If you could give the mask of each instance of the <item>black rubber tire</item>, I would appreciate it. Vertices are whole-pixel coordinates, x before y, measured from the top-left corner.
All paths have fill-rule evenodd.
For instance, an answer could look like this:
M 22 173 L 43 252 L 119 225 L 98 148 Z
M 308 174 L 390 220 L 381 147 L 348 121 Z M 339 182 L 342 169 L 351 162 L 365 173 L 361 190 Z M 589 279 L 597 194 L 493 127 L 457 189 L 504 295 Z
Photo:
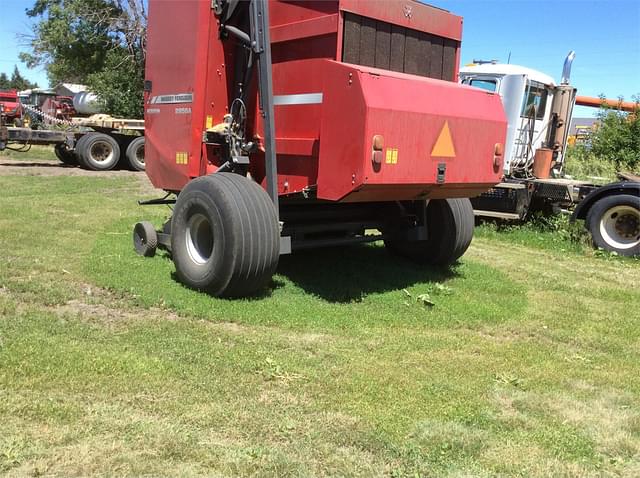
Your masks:
M 439 266 L 447 266 L 453 264 L 465 253 L 472 241 L 474 228 L 474 215 L 471 203 L 468 199 L 441 199 L 429 201 L 427 208 L 427 216 L 428 240 L 412 241 L 408 239 L 392 239 L 385 240 L 385 246 L 390 252 L 421 264 L 427 264 Z M 402 234 L 402 230 L 396 232 Z
M 105 171 L 113 169 L 118 164 L 120 157 L 120 147 L 115 138 L 103 133 L 92 132 L 86 134 L 79 139 L 76 144 L 76 153 L 78 156 L 78 162 L 83 168 L 98 171 Z M 95 155 L 101 148 L 103 152 L 107 152 L 108 156 L 101 160 Z
M 143 135 L 132 140 L 128 145 L 125 153 L 128 166 L 133 170 L 138 171 L 145 171 L 144 152 L 144 147 L 145 139 Z
M 57 158 L 63 163 L 67 165 L 76 166 L 78 165 L 78 159 L 74 151 L 67 148 L 67 146 L 63 143 L 57 143 L 54 148 L 54 152 Z
M 585 225 L 592 237 L 593 243 L 595 247 L 599 248 L 625 256 L 640 256 L 640 197 L 627 194 L 618 194 L 604 197 L 595 202 L 591 207 L 586 217 Z M 632 223 L 627 223 L 627 228 L 632 227 L 629 231 L 630 237 L 626 238 L 616 237 L 608 233 L 604 223 L 607 219 L 607 215 L 613 208 L 624 208 L 631 213 L 625 214 Z M 629 240 L 628 245 L 621 241 L 616 244 L 616 239 Z M 616 218 L 612 214 L 611 218 Z
M 171 223 L 171 251 L 179 280 L 191 288 L 205 291 L 217 297 L 245 297 L 255 294 L 267 285 L 276 269 L 279 258 L 279 226 L 274 205 L 262 187 L 245 177 L 231 173 L 220 173 L 191 180 L 178 196 Z
M 157 233 L 153 225 L 150 222 L 144 221 L 136 224 L 133 231 L 133 242 L 136 253 L 145 257 L 153 257 L 157 251 L 158 241 Z
M 88 167 L 83 164 L 83 161 L 82 156 L 80 153 L 82 150 L 88 136 L 89 135 L 85 134 L 76 139 L 74 147 L 74 153 L 77 160 L 79 166 L 83 168 L 88 169 Z

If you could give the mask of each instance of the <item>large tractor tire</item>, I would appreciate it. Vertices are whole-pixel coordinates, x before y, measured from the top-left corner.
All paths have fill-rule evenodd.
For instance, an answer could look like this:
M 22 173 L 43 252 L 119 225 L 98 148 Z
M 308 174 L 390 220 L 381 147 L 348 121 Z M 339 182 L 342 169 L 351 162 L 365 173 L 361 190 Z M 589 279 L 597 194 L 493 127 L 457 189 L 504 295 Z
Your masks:
M 171 223 L 171 248 L 178 278 L 189 287 L 208 292 L 217 297 L 243 297 L 255 294 L 267 285 L 276 269 L 279 258 L 279 226 L 274 206 L 268 195 L 259 185 L 243 176 L 231 173 L 219 173 L 191 180 L 178 196 Z
M 57 158 L 63 163 L 67 165 L 74 166 L 78 166 L 78 158 L 74 151 L 68 148 L 66 144 L 62 143 L 57 143 L 54 148 L 54 152 Z
M 125 152 L 127 163 L 132 170 L 139 171 L 145 171 L 145 166 L 144 151 L 145 139 L 143 135 L 132 140 L 128 145 Z
M 79 139 L 76 144 L 76 154 L 78 155 L 79 163 L 83 168 L 98 171 L 105 171 L 113 169 L 118 163 L 120 156 L 120 147 L 116 139 L 106 134 L 93 132 L 86 134 Z
M 624 256 L 640 256 L 640 197 L 624 194 L 617 195 L 607 196 L 595 202 L 591 207 L 587 215 L 585 225 L 590 232 L 595 246 Z
M 391 252 L 420 264 L 428 264 L 438 266 L 447 266 L 452 264 L 464 254 L 471 243 L 473 237 L 474 223 L 473 209 L 470 200 L 466 199 L 448 199 L 430 200 L 427 206 L 427 231 L 428 239 L 412 241 L 408 238 L 401 238 L 385 239 L 385 247 Z M 395 231 L 398 237 L 402 236 L 403 231 Z

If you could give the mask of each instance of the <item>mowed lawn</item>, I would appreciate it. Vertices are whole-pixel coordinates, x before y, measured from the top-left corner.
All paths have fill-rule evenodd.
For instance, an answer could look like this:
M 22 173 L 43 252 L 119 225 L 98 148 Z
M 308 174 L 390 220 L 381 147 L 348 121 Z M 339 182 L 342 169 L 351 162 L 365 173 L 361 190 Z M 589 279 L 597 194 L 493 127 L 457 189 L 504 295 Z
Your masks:
M 0 165 L 0 473 L 9 476 L 361 476 L 417 477 L 440 476 L 640 476 L 640 262 L 602 255 L 577 247 L 540 247 L 501 233 L 482 233 L 458 265 L 447 271 L 428 270 L 388 256 L 381 244 L 317 251 L 283 258 L 269 291 L 254 300 L 220 300 L 186 289 L 174 280 L 172 263 L 164 252 L 149 260 L 134 255 L 130 232 L 135 221 L 149 218 L 159 226 L 169 212 L 165 207 L 137 207 L 136 200 L 154 197 L 143 175 L 77 176 L 4 173 Z

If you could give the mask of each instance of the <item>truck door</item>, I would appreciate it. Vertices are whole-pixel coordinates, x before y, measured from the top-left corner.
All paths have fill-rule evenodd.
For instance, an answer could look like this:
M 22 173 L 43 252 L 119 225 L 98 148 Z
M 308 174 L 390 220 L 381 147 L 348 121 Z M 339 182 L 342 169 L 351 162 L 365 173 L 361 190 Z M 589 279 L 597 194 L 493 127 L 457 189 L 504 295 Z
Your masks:
M 500 84 L 499 93 L 502 99 L 508 124 L 505 148 L 504 171 L 506 175 L 510 174 L 512 161 L 517 153 L 517 146 L 516 141 L 519 135 L 519 131 L 521 127 L 521 112 L 524 94 L 526 89 L 527 80 L 525 75 L 517 74 L 510 74 L 502 77 Z
M 500 95 L 508 122 L 503 169 L 504 175 L 510 175 L 511 161 L 518 153 L 519 148 L 517 143 L 522 125 L 521 115 L 524 95 L 527 88 L 527 79 L 526 75 L 519 74 L 493 75 L 482 74 L 472 75 L 468 73 L 464 73 L 462 77 L 461 82 L 468 85 L 494 92 L 496 92 Z
M 528 80 L 519 112 L 518 128 L 516 132 L 514 152 L 511 162 L 511 173 L 527 174 L 531 167 L 536 150 L 541 147 L 546 140 L 549 114 L 553 95 L 549 87 L 539 82 Z

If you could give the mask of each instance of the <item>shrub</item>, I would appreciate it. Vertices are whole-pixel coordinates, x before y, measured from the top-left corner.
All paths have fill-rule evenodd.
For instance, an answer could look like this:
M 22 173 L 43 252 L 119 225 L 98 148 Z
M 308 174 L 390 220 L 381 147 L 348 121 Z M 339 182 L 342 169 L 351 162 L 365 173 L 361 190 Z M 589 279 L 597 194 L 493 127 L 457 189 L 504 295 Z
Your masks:
M 599 113 L 599 125 L 591 140 L 591 150 L 595 156 L 603 160 L 615 163 L 618 170 L 638 171 L 640 167 L 640 106 L 636 96 L 636 107 L 634 113 L 627 113 L 612 109 L 602 108 Z
M 588 145 L 579 144 L 568 147 L 566 154 L 564 172 L 569 175 L 577 179 L 591 179 L 595 177 L 603 178 L 603 182 L 613 181 L 616 178 L 617 164 L 609 159 L 599 157 L 590 149 Z

